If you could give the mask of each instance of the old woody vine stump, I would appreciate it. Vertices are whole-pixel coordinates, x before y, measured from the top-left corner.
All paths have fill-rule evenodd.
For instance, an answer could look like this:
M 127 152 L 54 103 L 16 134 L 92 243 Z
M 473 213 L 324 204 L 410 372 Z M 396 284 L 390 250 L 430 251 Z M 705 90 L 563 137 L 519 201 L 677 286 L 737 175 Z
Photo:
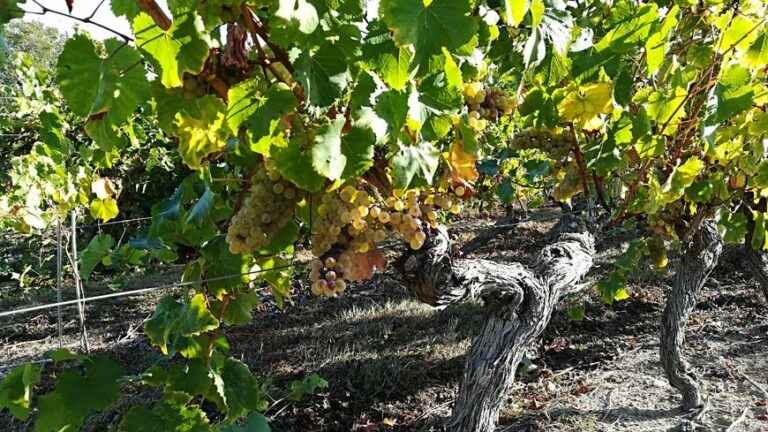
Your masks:
M 473 338 L 456 404 L 447 427 L 452 431 L 493 431 L 497 426 L 498 416 L 525 350 L 534 342 L 546 327 L 557 304 L 566 295 L 575 293 L 584 288 L 579 282 L 592 266 L 595 238 L 574 216 L 566 215 L 575 223 L 561 225 L 574 227 L 573 232 L 559 233 L 552 244 L 543 248 L 531 269 L 519 263 L 508 264 L 479 259 L 451 258 L 450 241 L 444 229 L 436 229 L 426 248 L 402 257 L 399 268 L 408 286 L 419 300 L 434 306 L 444 306 L 473 298 L 483 302 L 486 322 L 478 335 Z

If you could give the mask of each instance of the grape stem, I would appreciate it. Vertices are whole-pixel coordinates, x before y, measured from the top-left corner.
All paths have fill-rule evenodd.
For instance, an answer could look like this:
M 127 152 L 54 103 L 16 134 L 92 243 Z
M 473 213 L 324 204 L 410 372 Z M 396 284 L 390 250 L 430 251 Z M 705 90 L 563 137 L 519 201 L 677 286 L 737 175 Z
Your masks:
M 138 5 L 151 17 L 157 26 L 166 31 L 172 26 L 172 21 L 165 13 L 155 0 L 137 0 Z
M 570 142 L 572 151 L 574 155 L 579 171 L 579 173 L 584 191 L 585 197 L 589 198 L 589 191 L 587 170 L 583 155 L 580 148 L 578 137 L 572 122 L 569 125 L 569 129 L 571 133 L 571 138 Z
M 266 27 L 257 20 L 254 12 L 249 6 L 245 5 L 243 7 L 243 14 L 245 18 L 246 24 L 250 31 L 259 36 L 269 47 L 273 52 L 280 63 L 282 63 L 288 71 L 292 74 L 294 73 L 294 68 L 290 60 L 288 53 L 281 47 L 273 42 L 269 37 Z M 257 45 L 258 41 L 254 38 Z
M 222 304 L 218 316 L 216 317 L 219 322 L 219 327 L 218 327 L 210 333 L 208 343 L 204 356 L 205 363 L 210 369 L 210 364 L 211 358 L 213 351 L 214 345 L 216 340 L 220 334 L 221 327 L 223 324 L 223 318 L 226 312 L 231 300 L 231 295 L 226 295 L 222 300 Z

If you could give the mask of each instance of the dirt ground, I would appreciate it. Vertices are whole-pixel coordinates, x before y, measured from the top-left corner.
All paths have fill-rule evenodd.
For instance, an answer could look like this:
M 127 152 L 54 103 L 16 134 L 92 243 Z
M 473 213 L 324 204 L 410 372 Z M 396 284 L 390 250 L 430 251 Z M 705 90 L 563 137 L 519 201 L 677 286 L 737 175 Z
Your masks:
M 706 286 L 689 324 L 685 354 L 700 378 L 709 405 L 701 417 L 689 420 L 677 409 L 679 397 L 664 378 L 658 359 L 658 327 L 669 276 L 639 266 L 633 279 L 630 299 L 606 306 L 593 290 L 563 303 L 538 344 L 532 347 L 502 413 L 500 431 L 672 431 L 684 422 L 687 430 L 768 432 L 768 308 L 752 280 L 743 276 L 738 260 L 722 262 Z M 316 371 L 330 382 L 328 390 L 296 404 L 276 403 L 267 413 L 274 431 L 439 431 L 449 413 L 458 388 L 470 339 L 483 322 L 482 308 L 471 302 L 439 311 L 412 300 L 396 276 L 390 272 L 354 288 L 338 300 L 308 297 L 306 284 L 297 278 L 295 304 L 280 312 L 265 303 L 251 324 L 226 331 L 234 354 L 277 387 Z M 165 360 L 149 346 L 140 327 L 164 292 L 87 306 L 89 339 L 92 350 L 108 352 L 133 373 Z M 55 312 L 40 312 L 0 321 L 0 375 L 20 362 L 43 359 L 45 351 L 58 347 Z M 543 235 L 554 223 L 551 219 L 509 227 L 473 254 L 493 260 L 530 262 L 544 243 Z M 588 279 L 595 282 L 610 268 L 609 262 L 625 245 L 625 234 L 605 233 L 598 247 L 598 260 Z M 110 411 L 89 420 L 84 430 L 104 430 L 119 419 L 119 413 L 136 400 L 150 400 L 157 395 L 132 389 Z M 152 275 L 125 279 L 120 290 L 178 280 L 177 267 Z M 76 308 L 64 309 L 64 346 L 78 347 Z M 467 221 L 452 233 L 464 242 L 493 222 L 480 219 Z M 14 422 L 7 413 L 0 413 L 0 431 L 31 431 L 30 423 Z M 574 305 L 584 305 L 587 314 L 583 321 L 571 321 L 564 311 Z M 109 284 L 88 286 L 89 294 L 110 291 Z

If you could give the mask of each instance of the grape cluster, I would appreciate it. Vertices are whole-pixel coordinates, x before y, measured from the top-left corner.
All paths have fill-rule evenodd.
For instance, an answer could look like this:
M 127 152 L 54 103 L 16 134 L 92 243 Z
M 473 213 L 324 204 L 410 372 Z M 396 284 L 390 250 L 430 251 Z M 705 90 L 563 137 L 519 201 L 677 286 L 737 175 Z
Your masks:
M 346 288 L 346 283 L 337 272 L 342 273 L 347 267 L 339 265 L 334 257 L 328 257 L 324 260 L 318 259 L 312 261 L 310 273 L 310 278 L 313 282 L 311 287 L 313 294 L 320 296 L 334 296 L 343 293 Z
M 513 112 L 515 105 L 513 98 L 509 96 L 506 92 L 500 89 L 492 87 L 486 87 L 482 82 L 471 82 L 465 84 L 463 91 L 465 100 L 469 108 L 470 126 L 474 128 L 476 127 L 472 124 L 481 125 L 485 124 L 482 120 L 496 121 L 501 115 L 509 115 Z M 477 130 L 482 130 L 484 127 Z
M 564 160 L 570 151 L 570 146 L 568 140 L 561 134 L 556 134 L 551 131 L 538 129 L 530 129 L 518 132 L 511 142 L 511 147 L 519 149 L 538 149 L 545 152 L 554 160 Z
M 375 269 L 382 270 L 386 264 L 383 255 L 376 248 L 376 244 L 386 239 L 389 232 L 394 232 L 404 239 L 412 249 L 418 250 L 424 245 L 429 227 L 437 227 L 439 210 L 446 210 L 455 214 L 461 211 L 458 197 L 463 197 L 467 192 L 465 186 L 458 186 L 450 192 L 423 192 L 415 189 L 396 193 L 384 200 L 377 201 L 367 191 L 348 185 L 339 190 L 325 193 L 320 197 L 312 229 L 312 254 L 319 258 L 313 261 L 310 273 L 313 294 L 333 296 L 343 292 L 348 281 L 358 281 L 370 279 Z
M 247 253 L 267 245 L 271 238 L 293 218 L 295 206 L 299 200 L 297 191 L 290 183 L 283 180 L 277 171 L 272 160 L 266 159 L 262 166 L 258 167 L 251 179 L 251 184 L 239 210 L 232 219 L 229 226 L 226 239 L 233 254 Z
M 372 249 L 376 242 L 383 241 L 387 237 L 383 226 L 387 222 L 388 214 L 382 214 L 380 209 L 373 204 L 373 200 L 367 192 L 349 185 L 337 192 L 327 193 L 322 196 L 317 211 L 318 220 L 313 221 L 312 248 L 314 256 L 323 256 L 334 244 L 341 244 L 346 245 L 356 252 L 365 253 Z
M 423 246 L 427 235 L 426 228 L 436 228 L 438 223 L 438 211 L 445 211 L 458 215 L 462 209 L 459 198 L 465 197 L 467 193 L 466 186 L 457 186 L 450 192 L 446 191 L 440 192 L 410 190 L 398 197 L 394 196 L 387 199 L 386 204 L 391 210 L 390 223 L 391 229 L 400 235 L 409 245 L 412 249 L 417 250 Z

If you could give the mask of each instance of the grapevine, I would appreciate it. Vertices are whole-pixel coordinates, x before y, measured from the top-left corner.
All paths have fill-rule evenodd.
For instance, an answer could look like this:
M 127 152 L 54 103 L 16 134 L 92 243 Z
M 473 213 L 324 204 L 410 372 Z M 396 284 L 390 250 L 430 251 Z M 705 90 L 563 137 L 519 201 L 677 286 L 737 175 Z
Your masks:
M 684 295 L 690 305 L 720 256 L 722 242 L 744 244 L 757 263 L 768 253 L 768 160 L 764 146 L 768 130 L 768 4 L 759 0 L 558 1 L 384 0 L 373 2 L 354 0 L 173 1 L 166 10 L 153 0 L 99 2 L 86 18 L 72 15 L 73 1 L 59 1 L 61 9 L 38 2 L 0 1 L 0 26 L 28 15 L 55 15 L 84 25 L 68 39 L 46 71 L 36 69 L 30 57 L 18 52 L 3 71 L 1 135 L 18 136 L 17 146 L 1 142 L 0 226 L 26 233 L 48 230 L 69 215 L 99 224 L 126 214 L 139 200 L 152 222 L 128 243 L 99 232 L 78 259 L 89 274 L 119 261 L 138 265 L 146 255 L 185 265 L 182 280 L 192 288 L 179 297 L 164 296 L 145 325 L 146 338 L 173 366 L 172 373 L 157 368 L 128 374 L 111 360 L 60 352 L 52 360 L 74 365 L 51 388 L 39 385 L 43 368 L 27 365 L 13 372 L 0 393 L 0 404 L 22 420 L 35 411 L 36 431 L 74 429 L 118 399 L 121 384 L 162 387 L 163 397 L 149 405 L 131 407 L 119 420 L 118 430 L 235 430 L 243 420 L 265 422 L 270 400 L 263 381 L 229 353 L 228 328 L 248 323 L 264 289 L 283 308 L 298 288 L 322 297 L 338 297 L 394 262 L 382 245 L 396 239 L 406 263 L 425 263 L 426 268 L 410 268 L 413 292 L 439 282 L 462 293 L 445 296 L 452 300 L 474 297 L 474 288 L 501 275 L 515 274 L 481 296 L 489 305 L 504 290 L 531 288 L 499 297 L 508 303 L 489 308 L 485 337 L 513 335 L 525 326 L 498 331 L 531 315 L 536 328 L 489 355 L 481 351 L 502 339 L 472 345 L 496 379 L 469 370 L 461 391 L 494 399 L 466 407 L 475 397 L 458 397 L 451 430 L 492 431 L 521 354 L 512 352 L 546 326 L 555 303 L 530 312 L 532 292 L 554 303 L 592 266 L 593 239 L 605 229 L 624 227 L 636 234 L 626 251 L 596 288 L 607 304 L 628 298 L 630 272 L 646 257 L 659 272 L 670 271 L 670 259 L 681 255 L 680 276 L 702 267 L 693 290 L 679 282 L 669 297 Z M 534 271 L 495 263 L 455 264 L 443 226 L 494 190 L 503 203 L 584 200 L 591 220 L 587 232 L 576 233 L 541 253 L 541 262 L 567 261 L 573 271 L 551 275 L 543 264 Z M 670 377 L 685 370 L 676 339 L 665 332 L 663 359 Z M 83 400 L 78 411 L 64 401 L 81 397 L 70 385 L 103 385 L 104 400 Z M 131 25 L 129 34 L 110 28 L 93 17 L 104 6 Z M 300 243 L 308 246 L 308 283 L 292 283 Z M 152 205 L 131 187 L 139 172 L 149 177 Z M 683 405 L 695 407 L 699 393 L 686 389 Z M 112 33 L 102 41 L 88 35 L 88 26 Z M 675 317 L 664 317 L 667 324 L 686 319 L 692 305 Z M 189 388 L 175 378 L 185 374 L 200 385 Z M 164 181 L 153 178 L 162 168 Z

